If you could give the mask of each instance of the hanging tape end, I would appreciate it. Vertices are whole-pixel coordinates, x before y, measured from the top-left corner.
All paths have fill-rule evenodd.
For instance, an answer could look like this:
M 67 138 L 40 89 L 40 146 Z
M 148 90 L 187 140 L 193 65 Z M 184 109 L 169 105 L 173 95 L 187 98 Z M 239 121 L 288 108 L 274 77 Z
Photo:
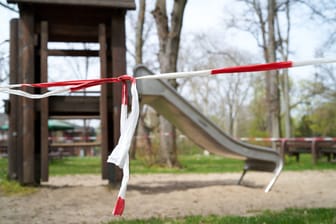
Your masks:
M 113 215 L 116 216 L 121 216 L 123 213 L 125 206 L 125 199 L 124 199 L 120 196 L 119 196 L 116 203 L 113 211 Z

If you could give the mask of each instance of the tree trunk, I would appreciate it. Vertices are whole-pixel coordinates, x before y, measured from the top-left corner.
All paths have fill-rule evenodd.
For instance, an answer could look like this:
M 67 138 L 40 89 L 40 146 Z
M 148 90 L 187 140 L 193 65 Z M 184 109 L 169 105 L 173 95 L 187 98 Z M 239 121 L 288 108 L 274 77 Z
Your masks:
M 136 157 L 136 151 L 138 143 L 138 139 L 142 139 L 142 141 L 144 137 L 145 139 L 144 143 L 147 155 L 151 163 L 152 153 L 152 145 L 149 137 L 150 133 L 149 129 L 145 127 L 144 117 L 145 117 L 148 110 L 143 110 L 143 108 L 142 107 L 141 111 L 145 111 L 141 114 L 136 130 L 136 136 L 133 138 L 131 154 L 130 155 L 131 159 L 135 159 Z M 135 43 L 135 60 L 136 64 L 143 64 L 143 45 L 144 41 L 143 36 L 143 31 L 145 20 L 146 3 L 145 0 L 140 0 L 139 5 L 139 9 L 137 21 Z M 141 138 L 139 138 L 135 137 L 137 136 Z
M 176 72 L 177 65 L 177 61 L 180 39 L 181 30 L 183 21 L 183 16 L 185 7 L 187 0 L 174 1 L 173 9 L 171 15 L 170 27 L 169 24 L 165 0 L 157 0 L 156 3 L 155 8 L 152 12 L 155 20 L 159 41 L 159 54 L 160 70 L 162 73 L 167 72 Z M 167 121 L 162 117 L 160 117 L 160 129 L 161 133 L 160 146 L 160 161 L 170 167 L 179 165 L 177 157 L 177 152 L 175 134 L 175 128 Z M 177 87 L 176 81 L 172 81 L 173 86 Z
M 266 72 L 266 94 L 267 104 L 269 109 L 268 116 L 269 130 L 272 137 L 280 137 L 280 124 L 279 120 L 280 116 L 280 108 L 279 89 L 278 72 L 275 70 Z M 268 3 L 268 36 L 267 51 L 267 55 L 266 62 L 276 62 L 276 51 L 275 28 L 276 6 L 276 0 L 269 0 Z
M 145 15 L 146 5 L 145 0 L 140 0 L 139 5 L 139 10 L 137 22 L 136 31 L 135 55 L 136 55 L 135 60 L 136 64 L 142 64 L 143 62 L 142 50 L 143 48 L 143 30 L 145 19 Z
M 176 138 L 175 139 L 176 135 L 175 136 L 176 131 L 175 127 L 167 121 L 164 117 L 160 116 L 160 144 L 159 159 L 159 163 L 164 164 L 169 167 L 179 166 L 177 155 Z
M 289 86 L 289 81 L 288 70 L 284 70 L 283 73 L 283 91 L 284 109 L 284 116 L 285 132 L 285 136 L 286 138 L 290 138 L 292 135 L 291 126 L 291 122 L 290 105 Z
M 281 77 L 282 78 L 281 82 L 282 86 L 283 105 L 284 117 L 284 126 L 285 130 L 284 135 L 286 138 L 290 138 L 292 136 L 291 119 L 290 97 L 289 92 L 290 92 L 290 88 L 288 70 L 283 70 L 283 73 Z M 281 27 L 278 16 L 277 17 L 277 21 L 278 41 L 279 47 L 283 62 L 284 61 L 288 61 L 289 47 L 289 36 L 291 27 L 290 18 L 290 0 L 287 0 L 283 3 L 285 3 L 286 24 L 286 31 L 284 35 L 281 32 Z M 282 27 L 284 26 L 283 24 Z

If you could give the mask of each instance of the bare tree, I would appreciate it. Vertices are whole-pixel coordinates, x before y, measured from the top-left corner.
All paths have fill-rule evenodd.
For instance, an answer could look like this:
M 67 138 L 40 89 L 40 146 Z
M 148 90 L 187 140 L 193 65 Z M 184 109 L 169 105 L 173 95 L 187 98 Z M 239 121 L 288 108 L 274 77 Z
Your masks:
M 267 104 L 269 108 L 268 115 L 269 129 L 272 137 L 280 137 L 280 106 L 279 89 L 279 85 L 278 72 L 274 70 L 266 72 L 266 96 Z M 272 62 L 276 61 L 276 48 L 275 27 L 276 13 L 277 13 L 276 9 L 277 5 L 276 4 L 276 0 L 269 0 L 267 8 L 267 26 L 268 32 L 263 34 L 264 38 L 264 57 L 266 62 Z M 260 25 L 266 28 L 266 25 L 262 24 Z M 263 15 L 259 15 L 260 17 Z
M 145 20 L 146 4 L 145 0 L 140 0 L 139 3 L 138 16 L 137 20 L 136 33 L 135 54 L 135 60 L 136 64 L 142 64 L 143 62 L 143 55 L 142 57 L 144 39 L 143 38 L 143 33 Z
M 1 38 L 0 41 L 0 83 L 4 82 L 4 81 L 8 80 L 9 76 L 9 51 L 8 49 L 9 45 L 9 41 L 8 37 L 4 39 Z M 18 13 L 17 5 L 13 6 L 7 3 L 0 2 L 0 7 L 2 7 L 5 9 L 15 13 Z
M 277 60 L 287 60 L 289 53 L 290 20 L 290 7 L 297 1 L 283 0 L 270 0 L 266 1 L 254 0 L 239 0 L 245 7 L 244 15 L 240 19 L 235 18 L 231 24 L 233 27 L 249 32 L 256 40 L 259 46 L 262 50 L 265 62 L 273 62 Z M 285 70 L 282 74 L 280 83 L 280 76 L 278 71 L 265 72 L 265 77 L 266 99 L 268 111 L 268 130 L 271 136 L 276 137 L 280 137 L 280 116 L 281 102 L 280 94 L 281 92 L 284 100 L 284 107 L 286 136 L 290 136 L 291 125 L 290 124 L 290 114 L 289 83 L 288 74 Z
M 8 54 L 5 53 L 5 51 L 0 51 L 0 83 L 4 82 L 4 81 L 8 80 L 9 76 L 9 69 Z M 2 44 L 6 44 L 8 42 L 6 41 L 2 43 L 0 43 L 0 48 Z
M 137 20 L 135 30 L 136 28 L 135 41 L 135 63 L 138 64 L 142 64 L 143 62 L 143 58 L 142 54 L 143 50 L 143 31 L 145 20 L 146 3 L 145 0 L 140 0 L 139 3 Z M 138 140 L 138 136 L 148 136 L 148 133 L 145 133 L 144 123 L 143 121 L 144 113 L 141 113 L 139 118 L 140 118 L 135 131 L 136 135 L 136 136 L 133 137 L 132 145 L 132 149 L 130 153 L 130 158 L 135 160 L 136 156 L 136 152 Z M 146 139 L 147 144 L 149 147 L 151 146 L 149 137 L 148 140 Z
M 314 75 L 309 79 L 303 80 L 297 88 L 297 91 L 293 91 L 296 100 L 291 104 L 291 108 L 299 109 L 303 107 L 303 111 L 304 117 L 326 102 L 334 103 L 336 98 L 336 70 L 334 65 L 330 64 L 328 65 L 320 65 L 316 67 Z M 303 18 L 304 22 L 310 21 L 318 26 L 320 31 L 324 33 L 324 39 L 321 40 L 321 45 L 316 51 L 316 57 L 323 57 L 329 54 L 334 54 L 336 50 L 335 46 L 336 40 L 336 32 L 334 28 L 336 24 L 336 2 L 327 0 L 316 1 L 310 0 L 296 0 L 296 2 L 301 9 L 306 11 L 306 17 Z M 320 119 L 329 119 L 325 117 L 320 117 Z
M 0 2 L 0 6 L 5 8 L 11 11 L 18 13 L 18 11 L 17 7 L 13 7 L 8 4 Z
M 154 19 L 150 15 L 150 10 L 147 9 L 151 6 L 150 1 L 140 1 L 136 11 L 127 11 L 126 24 L 127 32 L 133 33 L 135 30 L 135 35 L 127 35 L 126 43 L 127 51 L 127 56 L 128 64 L 129 68 L 133 68 L 137 64 L 143 64 L 152 70 L 158 71 L 159 67 L 157 59 L 155 56 L 158 50 L 157 41 L 154 23 Z
M 149 126 L 145 121 L 146 117 L 153 116 L 148 112 L 152 110 L 147 105 L 143 105 L 141 111 L 139 121 L 137 126 L 136 135 L 133 139 L 132 149 L 131 154 L 131 158 L 135 159 L 136 152 L 138 145 L 140 139 L 144 140 L 145 150 L 148 157 L 150 163 L 152 163 L 153 157 L 152 143 L 150 137 L 151 132 L 153 127 Z M 135 64 L 143 64 L 143 57 L 144 35 L 144 30 L 146 10 L 146 4 L 145 0 L 140 0 L 139 4 L 138 13 L 138 17 L 136 22 L 135 47 Z
M 160 72 L 175 72 L 177 69 L 177 61 L 179 49 L 180 41 L 180 37 L 183 21 L 183 15 L 187 0 L 174 1 L 172 12 L 170 18 L 170 22 L 167 14 L 166 1 L 164 0 L 157 0 L 154 10 L 152 12 L 156 23 L 156 27 L 159 41 L 159 52 Z M 174 127 L 165 119 L 161 116 L 160 121 L 161 138 L 160 145 L 160 161 L 170 167 L 179 165 L 177 157 L 177 152 L 175 135 L 176 131 Z M 174 80 L 171 80 L 171 84 L 176 88 L 178 83 Z
M 233 136 L 238 136 L 238 124 L 239 116 L 243 107 L 248 104 L 253 79 L 251 74 L 234 74 L 232 75 L 221 75 L 209 78 L 205 77 L 196 77 L 189 79 L 178 80 L 180 84 L 179 91 L 199 110 L 227 132 Z M 250 58 L 252 57 L 250 53 L 239 49 L 223 48 L 220 41 L 203 34 L 197 36 L 184 43 L 193 43 L 188 45 L 184 45 L 181 52 L 179 64 L 186 70 L 202 70 L 212 68 L 227 66 L 231 66 L 251 63 Z
M 278 51 L 283 61 L 288 61 L 289 49 L 289 43 L 290 39 L 289 39 L 291 27 L 290 8 L 291 10 L 290 4 L 290 0 L 285 0 L 281 6 L 280 4 L 278 11 L 283 10 L 286 18 L 284 24 L 280 25 L 280 21 L 279 14 L 276 15 L 276 26 L 278 41 Z M 288 138 L 292 136 L 291 114 L 290 103 L 290 86 L 289 79 L 288 70 L 283 70 L 280 77 L 281 81 L 280 83 L 283 100 L 284 122 L 285 132 L 285 137 Z M 284 27 L 286 23 L 286 27 Z M 280 28 L 283 27 L 283 29 Z

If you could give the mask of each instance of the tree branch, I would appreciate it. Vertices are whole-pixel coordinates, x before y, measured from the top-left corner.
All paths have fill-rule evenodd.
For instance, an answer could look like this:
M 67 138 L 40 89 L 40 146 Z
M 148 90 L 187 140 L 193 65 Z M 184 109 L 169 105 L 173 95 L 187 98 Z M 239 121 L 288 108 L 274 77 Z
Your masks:
M 0 1 L 0 6 L 1 6 L 11 11 L 18 13 L 18 9 L 17 11 L 16 9 L 11 7 L 4 3 L 1 3 Z
M 156 3 L 155 9 L 152 12 L 152 16 L 153 14 L 156 24 L 156 25 L 159 41 L 160 48 L 160 52 L 165 52 L 166 48 L 166 44 L 168 37 L 169 30 L 167 13 L 166 10 L 166 0 L 157 0 Z

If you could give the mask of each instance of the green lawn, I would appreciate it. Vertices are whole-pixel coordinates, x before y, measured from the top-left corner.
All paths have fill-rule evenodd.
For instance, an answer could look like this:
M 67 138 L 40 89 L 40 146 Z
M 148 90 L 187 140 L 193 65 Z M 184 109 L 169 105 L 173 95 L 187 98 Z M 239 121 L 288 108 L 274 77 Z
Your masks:
M 241 172 L 243 168 L 244 164 L 243 160 L 232 159 L 213 155 L 209 156 L 199 155 L 183 155 L 178 158 L 182 166 L 183 167 L 179 169 L 175 168 L 171 169 L 155 166 L 151 166 L 147 165 L 145 161 L 140 159 L 131 161 L 131 171 L 134 173 L 210 173 L 233 172 Z M 316 165 L 313 164 L 311 155 L 307 154 L 302 154 L 300 157 L 300 161 L 296 162 L 294 157 L 290 157 L 286 158 L 286 162 L 284 167 L 284 171 L 292 171 L 315 170 L 325 170 L 336 169 L 336 163 L 327 162 L 325 158 L 321 158 Z
M 50 175 L 61 175 L 82 174 L 100 174 L 101 170 L 101 158 L 99 157 L 65 157 L 61 159 L 54 159 L 50 161 L 50 164 L 49 169 Z
M 145 161 L 140 159 L 131 161 L 131 172 L 136 173 L 144 174 L 149 173 L 209 173 L 232 172 L 237 172 L 241 171 L 245 163 L 241 160 L 231 159 L 218 156 L 190 155 L 185 155 L 178 157 L 181 164 L 181 168 L 168 168 L 162 167 L 155 165 L 148 165 Z
M 29 194 L 36 191 L 37 189 L 33 187 L 25 187 L 21 186 L 18 182 L 14 181 L 9 181 L 7 178 L 7 172 L 8 160 L 3 158 L 0 158 L 0 196 L 2 192 L 3 193 L 7 195 L 22 195 Z
M 144 220 L 124 220 L 109 222 L 108 224 L 116 223 L 131 224 L 336 224 L 336 208 L 327 209 L 325 208 L 316 208 L 312 209 L 287 209 L 280 212 L 276 212 L 266 211 L 261 214 L 253 216 L 246 217 L 238 216 L 208 216 L 204 217 L 200 216 L 193 216 L 175 219 L 163 219 L 155 218 Z
M 244 161 L 217 156 L 213 155 L 207 156 L 197 154 L 195 155 L 183 155 L 178 158 L 181 164 L 181 168 L 167 168 L 154 165 L 148 165 L 145 160 L 139 159 L 135 160 L 131 160 L 131 173 L 143 174 L 154 173 L 210 173 L 233 172 L 241 172 L 244 165 Z M 53 159 L 50 163 L 49 170 L 51 175 L 82 174 L 100 174 L 101 168 L 100 157 L 66 157 L 62 159 Z M 325 158 L 320 159 L 315 166 L 312 162 L 311 155 L 307 154 L 302 154 L 299 162 L 296 162 L 294 157 L 288 158 L 287 157 L 284 169 L 286 171 L 318 170 L 325 170 L 336 169 L 336 163 L 327 162 Z M 0 158 L 0 177 L 5 178 L 7 171 L 7 159 Z
M 168 168 L 146 164 L 145 160 L 138 159 L 131 161 L 131 174 L 169 173 L 210 173 L 233 172 L 242 172 L 244 162 L 241 160 L 232 159 L 213 155 L 209 156 L 200 155 L 199 153 L 194 155 L 183 155 L 178 158 L 181 164 L 181 168 Z M 101 168 L 100 157 L 66 157 L 62 159 L 52 159 L 49 167 L 50 175 L 84 174 L 100 174 Z M 336 163 L 327 162 L 326 159 L 320 159 L 316 165 L 312 164 L 311 156 L 307 154 L 303 154 L 300 158 L 300 162 L 296 162 L 294 157 L 286 159 L 286 163 L 283 171 L 323 170 L 336 169 Z M 33 188 L 24 188 L 15 182 L 7 180 L 7 167 L 8 161 L 4 158 L 0 158 L 0 189 L 5 192 L 10 193 L 31 192 Z

